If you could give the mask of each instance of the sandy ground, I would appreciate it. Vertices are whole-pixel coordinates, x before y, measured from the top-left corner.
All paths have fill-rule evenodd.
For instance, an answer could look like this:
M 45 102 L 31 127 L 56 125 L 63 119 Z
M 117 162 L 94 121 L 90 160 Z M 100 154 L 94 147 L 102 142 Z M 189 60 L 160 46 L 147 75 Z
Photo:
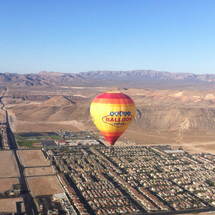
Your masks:
M 185 143 L 181 143 L 181 145 L 183 149 L 184 150 L 190 153 L 200 153 L 205 152 L 215 154 L 215 141 L 212 141 L 208 142 L 199 142 Z
M 79 123 L 76 121 L 75 120 L 71 121 L 50 122 L 36 122 L 18 121 L 14 120 L 14 121 L 12 124 L 10 121 L 11 128 L 13 132 L 52 132 L 56 132 L 60 130 L 67 131 L 78 131 L 85 130 L 86 128 L 83 123 Z
M 8 212 L 12 213 L 17 211 L 16 208 L 16 202 L 23 202 L 23 198 L 19 197 L 21 198 L 12 198 L 4 199 L 0 199 L 0 212 L 3 213 L 3 212 L 10 213 Z
M 63 191 L 60 185 L 55 176 L 43 176 L 39 177 L 26 177 L 28 185 L 31 191 L 31 193 L 33 196 L 34 197 L 40 195 L 51 195 L 59 193 L 62 193 Z
M 49 165 L 46 160 L 41 150 L 18 150 L 17 153 L 19 157 L 20 161 L 24 167 L 34 167 L 43 166 L 47 166 Z
M 15 184 L 19 184 L 19 182 L 18 178 L 3 178 L 5 179 L 0 179 L 0 192 L 4 192 L 8 190 L 12 190 L 13 189 L 13 185 Z
M 26 177 L 27 176 L 37 176 L 52 175 L 53 173 L 53 172 L 51 168 L 52 167 L 35 167 L 33 168 L 26 168 L 24 173 Z
M 1 162 L 0 169 L 0 178 L 9 177 L 18 177 L 19 175 L 19 173 L 18 168 L 16 163 L 15 158 L 12 151 L 0 151 Z
M 201 153 L 203 152 L 215 154 L 215 136 L 211 134 L 204 134 L 206 135 L 200 134 L 184 134 L 184 135 L 180 140 L 178 137 L 175 133 L 165 133 L 157 131 L 141 132 L 135 132 L 128 128 L 119 139 L 119 141 L 130 141 L 135 143 L 138 145 L 153 145 L 168 144 L 178 148 L 182 146 L 182 148 L 190 153 Z

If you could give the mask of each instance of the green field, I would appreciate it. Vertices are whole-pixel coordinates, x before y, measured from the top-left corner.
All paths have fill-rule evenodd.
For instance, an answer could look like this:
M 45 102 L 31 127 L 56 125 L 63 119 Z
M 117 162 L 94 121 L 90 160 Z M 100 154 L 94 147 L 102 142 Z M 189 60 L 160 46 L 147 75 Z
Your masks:
M 15 138 L 19 146 L 23 147 L 36 148 L 33 144 L 33 143 L 37 143 L 41 141 L 42 140 L 57 140 L 62 139 L 57 133 L 51 132 L 31 132 L 27 133 L 17 133 L 15 134 Z
M 16 140 L 50 140 L 61 139 L 61 138 L 57 133 L 51 132 L 44 132 L 36 133 L 30 132 L 28 133 L 16 133 L 15 136 Z
M 29 147 L 36 148 L 34 145 L 33 147 L 33 143 L 36 143 L 38 141 L 31 141 L 27 140 L 25 141 L 17 141 L 18 145 L 20 146 L 24 146 Z M 37 147 L 37 148 L 38 148 L 39 147 Z

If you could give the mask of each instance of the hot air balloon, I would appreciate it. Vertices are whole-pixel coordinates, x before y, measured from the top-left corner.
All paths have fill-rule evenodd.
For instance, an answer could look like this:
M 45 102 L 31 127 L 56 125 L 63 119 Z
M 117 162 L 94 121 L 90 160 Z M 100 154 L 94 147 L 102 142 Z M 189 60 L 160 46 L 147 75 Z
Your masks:
M 136 112 L 136 108 L 134 103 L 132 99 L 128 96 L 122 93 L 113 91 L 110 91 L 99 95 L 93 100 L 91 104 L 90 111 L 91 117 L 94 123 L 109 143 L 109 144 L 113 146 L 117 140 L 125 130 L 126 130 L 133 120 L 135 116 Z

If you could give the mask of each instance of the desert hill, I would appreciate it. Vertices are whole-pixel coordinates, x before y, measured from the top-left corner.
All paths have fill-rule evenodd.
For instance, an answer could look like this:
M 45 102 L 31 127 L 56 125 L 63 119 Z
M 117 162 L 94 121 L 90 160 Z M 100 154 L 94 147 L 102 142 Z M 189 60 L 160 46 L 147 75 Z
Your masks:
M 22 104 L 16 105 L 12 105 L 7 107 L 8 110 L 12 110 L 15 114 L 18 120 L 22 121 L 37 122 L 58 122 L 62 121 L 79 120 L 85 120 L 90 117 L 89 116 L 86 111 L 85 102 L 80 101 L 78 103 L 71 101 L 63 96 L 54 96 L 41 104 L 27 104 L 26 101 Z M 86 108 L 89 109 L 89 107 Z
M 215 135 L 215 91 L 193 91 L 187 90 L 183 91 L 171 90 L 156 90 L 136 89 L 112 88 L 113 90 L 117 90 L 127 94 L 134 100 L 137 109 L 137 113 L 134 121 L 131 127 L 132 130 L 142 132 L 152 131 L 176 134 L 176 136 L 190 133 L 195 134 L 208 132 Z M 84 122 L 86 126 L 93 126 L 93 124 L 90 120 L 90 115 L 89 111 L 91 102 L 95 96 L 95 92 L 88 92 L 88 98 L 75 102 L 70 101 L 63 96 L 54 96 L 46 101 L 42 104 L 16 105 L 8 106 L 8 109 L 14 112 L 18 120 L 23 121 L 29 121 L 37 122 L 41 121 L 46 122 L 55 122 L 75 120 L 79 122 Z
M 44 106 L 66 106 L 73 105 L 76 103 L 72 101 L 71 101 L 63 96 L 55 96 L 53 97 L 52 97 L 46 101 L 44 102 Z

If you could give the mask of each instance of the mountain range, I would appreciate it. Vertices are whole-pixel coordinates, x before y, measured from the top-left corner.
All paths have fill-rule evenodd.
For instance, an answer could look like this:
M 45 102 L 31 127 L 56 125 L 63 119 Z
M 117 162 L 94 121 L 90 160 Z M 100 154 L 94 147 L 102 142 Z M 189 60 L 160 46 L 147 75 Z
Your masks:
M 145 87 L 151 86 L 152 83 L 155 83 L 155 87 L 159 82 L 160 86 L 170 84 L 174 85 L 175 84 L 181 85 L 189 83 L 192 85 L 205 84 L 211 84 L 215 83 L 215 74 L 203 74 L 199 75 L 191 73 L 177 73 L 163 72 L 151 70 L 134 70 L 130 71 L 95 71 L 76 73 L 68 73 L 50 72 L 42 71 L 36 74 L 31 73 L 31 74 L 4 73 L 0 73 L 0 85 L 19 86 L 41 86 L 45 87 L 54 86 L 93 86 L 120 86 L 122 87 L 128 85 L 129 87 L 133 87 L 142 88 L 142 84 L 145 84 Z

